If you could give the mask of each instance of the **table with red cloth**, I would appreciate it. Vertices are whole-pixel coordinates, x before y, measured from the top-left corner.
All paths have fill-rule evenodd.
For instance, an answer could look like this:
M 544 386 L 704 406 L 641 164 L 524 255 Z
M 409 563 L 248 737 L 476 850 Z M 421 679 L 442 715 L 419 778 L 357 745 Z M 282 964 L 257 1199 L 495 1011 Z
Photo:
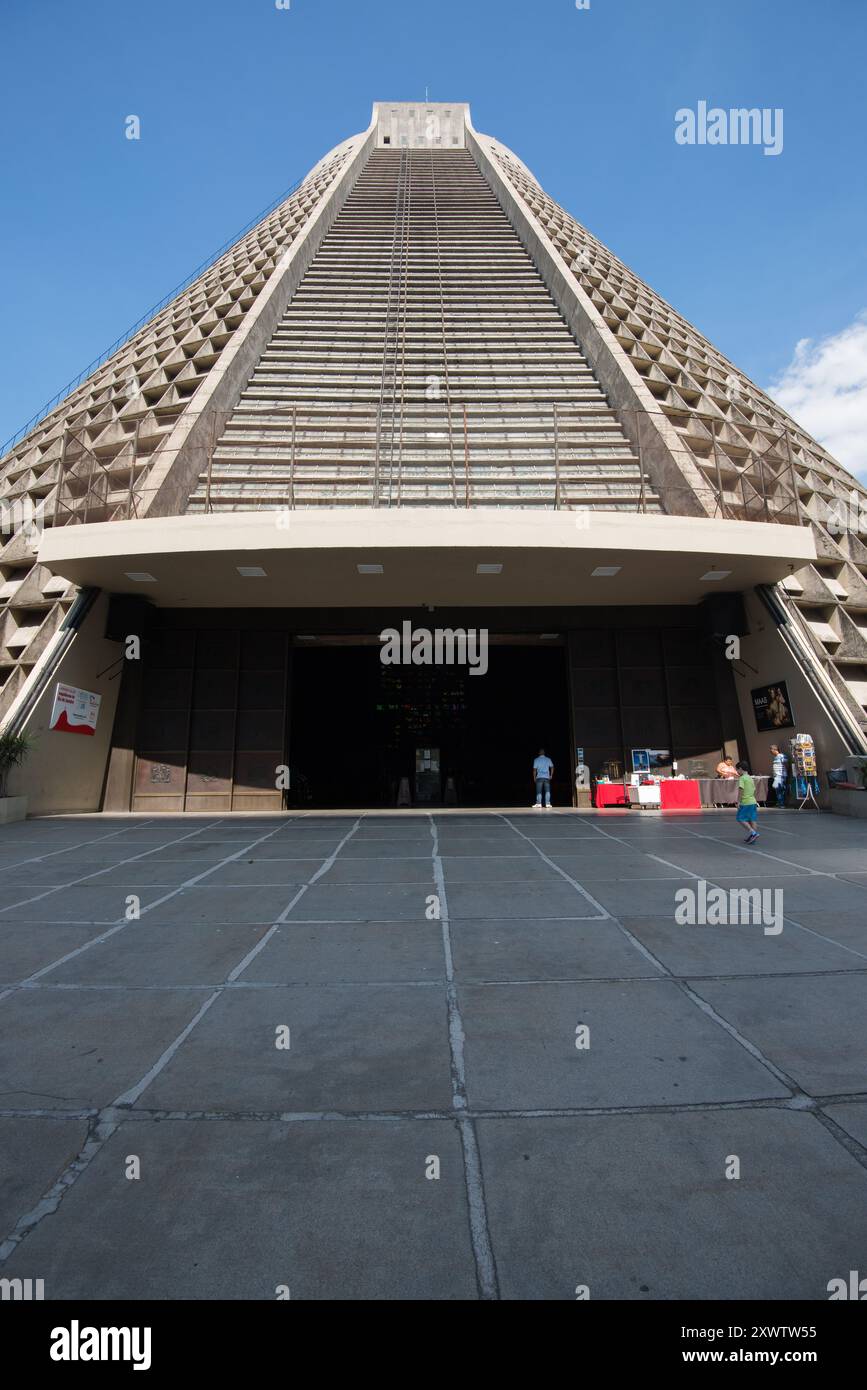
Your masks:
M 601 784 L 597 782 L 595 790 L 596 795 L 595 804 L 597 809 L 609 806 L 618 806 L 627 807 L 629 803 L 626 787 L 620 783 Z
M 684 779 L 668 779 L 660 782 L 660 804 L 662 810 L 701 810 L 701 800 L 699 784 L 697 780 Z

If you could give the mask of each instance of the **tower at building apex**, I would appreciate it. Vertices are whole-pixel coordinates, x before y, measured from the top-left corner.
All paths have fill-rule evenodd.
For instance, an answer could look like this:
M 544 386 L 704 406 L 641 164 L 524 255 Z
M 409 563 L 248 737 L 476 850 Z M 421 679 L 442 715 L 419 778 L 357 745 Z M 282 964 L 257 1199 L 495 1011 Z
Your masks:
M 411 148 L 419 147 L 464 148 L 466 143 L 465 131 L 470 123 L 470 106 L 464 102 L 410 102 L 375 102 L 373 109 L 373 122 L 375 126 L 377 147 Z

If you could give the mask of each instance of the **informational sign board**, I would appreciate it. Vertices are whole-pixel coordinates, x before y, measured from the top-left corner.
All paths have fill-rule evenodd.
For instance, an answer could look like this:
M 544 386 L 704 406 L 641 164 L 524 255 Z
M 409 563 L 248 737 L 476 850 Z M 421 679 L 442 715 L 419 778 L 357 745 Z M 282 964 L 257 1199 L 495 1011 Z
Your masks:
M 81 735 L 91 736 L 95 734 L 101 700 L 100 695 L 58 682 L 56 687 L 53 707 L 49 726 L 50 730 L 63 731 Z
M 776 684 L 753 689 L 751 694 L 758 732 L 772 732 L 782 729 L 794 727 L 794 719 L 786 683 L 782 680 Z

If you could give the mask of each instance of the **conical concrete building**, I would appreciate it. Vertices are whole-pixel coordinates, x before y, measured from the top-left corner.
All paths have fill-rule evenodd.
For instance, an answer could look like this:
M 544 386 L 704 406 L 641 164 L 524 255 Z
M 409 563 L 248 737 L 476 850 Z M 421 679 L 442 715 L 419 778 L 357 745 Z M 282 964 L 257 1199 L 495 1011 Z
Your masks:
M 329 153 L 287 198 L 165 305 L 7 450 L 1 466 L 0 717 L 39 736 L 21 784 L 34 810 L 229 811 L 425 800 L 494 805 L 526 801 L 528 761 L 542 742 L 554 755 L 561 800 L 572 798 L 576 759 L 596 773 L 630 766 L 636 749 L 700 775 L 729 750 L 766 763 L 771 738 L 811 732 L 823 768 L 867 749 L 867 493 L 834 459 L 653 291 L 546 194 L 518 156 L 473 128 L 466 104 L 377 103 L 369 128 Z M 485 633 L 486 669 L 434 658 L 382 663 L 383 633 Z M 99 708 L 85 739 L 56 726 L 59 687 Z M 762 721 L 763 691 L 784 691 L 789 723 Z

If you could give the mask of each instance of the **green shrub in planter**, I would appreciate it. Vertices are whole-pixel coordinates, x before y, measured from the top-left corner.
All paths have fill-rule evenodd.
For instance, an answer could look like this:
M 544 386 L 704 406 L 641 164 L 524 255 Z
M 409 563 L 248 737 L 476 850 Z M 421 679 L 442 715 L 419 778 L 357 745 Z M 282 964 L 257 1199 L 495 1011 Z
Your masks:
M 34 740 L 31 735 L 24 733 L 15 734 L 4 730 L 0 735 L 0 798 L 7 796 L 7 781 L 9 773 L 13 768 L 21 765 L 31 748 Z

